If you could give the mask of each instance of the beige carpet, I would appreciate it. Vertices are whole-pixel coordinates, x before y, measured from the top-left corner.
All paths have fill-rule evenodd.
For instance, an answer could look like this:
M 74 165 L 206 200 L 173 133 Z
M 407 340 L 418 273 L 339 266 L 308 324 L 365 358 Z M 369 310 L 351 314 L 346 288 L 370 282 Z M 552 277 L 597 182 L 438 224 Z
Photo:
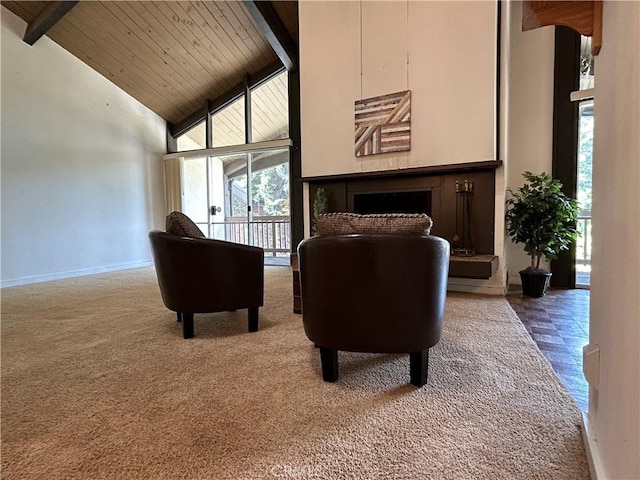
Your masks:
M 442 341 L 431 352 L 428 384 L 419 390 L 409 384 L 408 356 L 340 353 L 340 380 L 333 385 L 320 380 L 319 353 L 304 335 L 300 316 L 292 313 L 291 270 L 286 267 L 267 267 L 265 305 L 260 314 L 260 332 L 247 334 L 246 311 L 195 316 L 196 339 L 184 341 L 174 315 L 162 305 L 153 269 L 145 268 L 2 290 L 2 479 L 268 479 L 272 478 L 365 479 L 588 479 L 588 468 L 581 437 L 579 411 L 503 298 L 450 293 Z

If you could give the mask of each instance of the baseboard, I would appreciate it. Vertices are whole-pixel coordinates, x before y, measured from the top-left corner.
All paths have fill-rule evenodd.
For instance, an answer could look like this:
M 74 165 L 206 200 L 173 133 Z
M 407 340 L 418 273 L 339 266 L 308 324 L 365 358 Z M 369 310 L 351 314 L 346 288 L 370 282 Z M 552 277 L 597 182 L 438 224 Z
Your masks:
M 143 262 L 137 262 L 121 264 L 92 268 L 49 274 L 32 276 L 9 280 L 2 280 L 0 283 L 0 288 L 10 287 L 30 284 L 56 280 L 109 272 L 144 267 L 152 265 L 152 261 L 145 261 Z
M 589 465 L 591 480 L 605 480 L 606 478 L 604 467 L 599 454 L 599 449 L 596 437 L 592 431 L 590 425 L 587 412 L 582 411 L 582 436 Z

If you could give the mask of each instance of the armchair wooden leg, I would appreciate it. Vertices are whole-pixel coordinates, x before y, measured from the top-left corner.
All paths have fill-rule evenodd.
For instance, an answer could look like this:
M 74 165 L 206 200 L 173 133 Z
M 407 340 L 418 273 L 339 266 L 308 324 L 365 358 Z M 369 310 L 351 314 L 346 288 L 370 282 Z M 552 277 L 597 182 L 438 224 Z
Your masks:
M 319 347 L 320 351 L 323 380 L 327 382 L 333 382 L 337 381 L 338 377 L 338 351 L 335 349 L 331 349 L 323 347 Z
M 194 313 L 187 313 L 183 312 L 182 315 L 183 339 L 189 339 L 194 337 Z
M 248 307 L 248 328 L 249 332 L 257 332 L 258 330 L 259 311 L 259 307 Z
M 410 376 L 411 384 L 420 387 L 427 383 L 428 367 L 428 359 L 429 349 L 427 349 L 422 351 L 410 353 Z
M 181 312 L 177 312 L 177 322 L 182 322 L 182 314 Z

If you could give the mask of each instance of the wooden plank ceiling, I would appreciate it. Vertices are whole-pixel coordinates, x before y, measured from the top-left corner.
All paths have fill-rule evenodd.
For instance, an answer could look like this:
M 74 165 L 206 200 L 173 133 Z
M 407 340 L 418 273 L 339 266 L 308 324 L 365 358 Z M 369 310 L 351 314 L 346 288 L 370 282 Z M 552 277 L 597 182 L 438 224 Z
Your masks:
M 259 30 L 241 1 L 81 1 L 47 32 L 47 36 L 170 123 L 176 124 L 206 105 L 207 99 L 215 99 L 243 80 L 245 74 L 253 74 L 275 62 L 278 58 Z M 271 3 L 290 36 L 297 43 L 297 8 L 295 0 Z M 29 23 L 51 2 L 40 1 L 3 1 L 3 5 Z

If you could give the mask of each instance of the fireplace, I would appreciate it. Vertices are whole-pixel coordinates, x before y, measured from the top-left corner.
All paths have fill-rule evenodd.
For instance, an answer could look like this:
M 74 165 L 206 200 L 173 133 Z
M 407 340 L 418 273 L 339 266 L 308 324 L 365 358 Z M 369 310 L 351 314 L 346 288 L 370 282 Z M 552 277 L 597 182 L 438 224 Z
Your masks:
M 468 196 L 470 216 L 467 228 L 473 242 L 473 249 L 477 255 L 468 257 L 452 256 L 449 265 L 449 275 L 454 277 L 477 278 L 490 278 L 498 269 L 498 257 L 494 255 L 495 217 L 495 170 L 502 162 L 487 161 L 441 166 L 412 168 L 379 172 L 367 172 L 317 177 L 308 177 L 301 179 L 309 184 L 309 205 L 313 205 L 317 189 L 322 187 L 328 197 L 328 212 L 379 213 L 425 213 L 433 219 L 431 233 L 447 240 L 455 246 L 456 236 L 460 236 L 457 207 L 459 193 L 465 184 L 474 185 Z
M 479 254 L 493 254 L 494 240 L 494 222 L 495 182 L 494 169 L 475 170 L 462 169 L 452 172 L 431 172 L 409 175 L 403 172 L 388 172 L 384 175 L 371 175 L 355 174 L 329 178 L 314 179 L 309 183 L 310 205 L 313 204 L 317 188 L 323 187 L 328 197 L 330 211 L 340 211 L 364 214 L 377 213 L 427 213 L 433 220 L 432 234 L 440 236 L 452 242 L 457 233 L 456 218 L 456 182 L 463 185 L 466 180 L 474 184 L 472 203 L 473 211 L 470 227 L 475 252 Z
M 368 193 L 353 193 L 353 209 L 354 213 L 362 214 L 413 213 L 425 213 L 431 216 L 431 191 L 427 190 L 419 190 L 415 191 L 374 192 Z
M 495 199 L 495 170 L 501 163 L 490 161 L 467 164 L 417 168 L 379 172 L 346 174 L 331 176 L 302 178 L 309 184 L 309 205 L 313 205 L 317 189 L 323 188 L 328 198 L 328 212 L 350 212 L 363 214 L 380 213 L 425 213 L 433 219 L 432 234 L 442 237 L 453 243 L 460 232 L 456 220 L 456 206 L 457 192 L 466 181 L 473 184 L 473 193 L 469 199 L 472 213 L 468 227 L 477 257 L 466 258 L 456 257 L 450 265 L 450 274 L 470 278 L 489 278 L 497 267 L 497 259 L 494 255 Z M 479 267 L 483 271 L 471 271 Z

